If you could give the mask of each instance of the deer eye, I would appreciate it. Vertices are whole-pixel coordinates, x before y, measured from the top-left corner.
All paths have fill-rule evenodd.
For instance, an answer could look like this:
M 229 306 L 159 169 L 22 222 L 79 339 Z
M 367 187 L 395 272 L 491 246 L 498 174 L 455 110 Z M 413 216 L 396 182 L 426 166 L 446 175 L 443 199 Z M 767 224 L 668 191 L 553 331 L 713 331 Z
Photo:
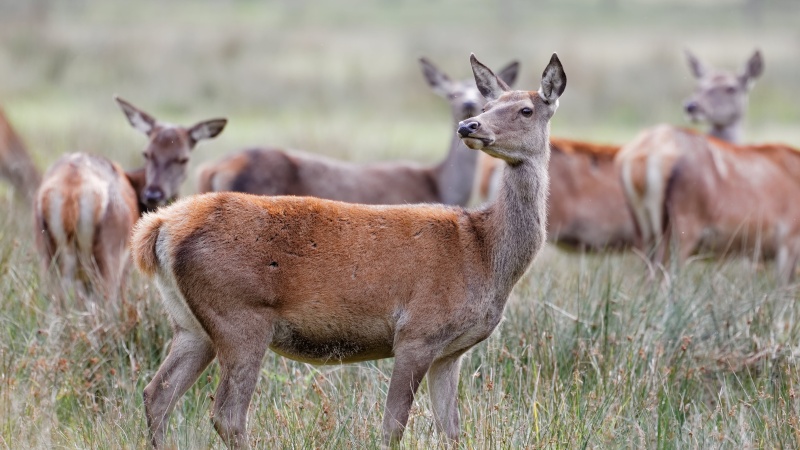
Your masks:
M 175 160 L 175 162 L 178 164 L 183 165 L 187 163 L 188 163 L 188 158 L 180 158 Z
M 520 114 L 521 114 L 525 117 L 529 117 L 532 115 L 533 111 L 531 108 L 527 108 L 527 107 L 520 110 Z
M 735 94 L 736 92 L 736 88 L 732 86 L 728 86 L 725 88 L 725 92 L 728 94 Z

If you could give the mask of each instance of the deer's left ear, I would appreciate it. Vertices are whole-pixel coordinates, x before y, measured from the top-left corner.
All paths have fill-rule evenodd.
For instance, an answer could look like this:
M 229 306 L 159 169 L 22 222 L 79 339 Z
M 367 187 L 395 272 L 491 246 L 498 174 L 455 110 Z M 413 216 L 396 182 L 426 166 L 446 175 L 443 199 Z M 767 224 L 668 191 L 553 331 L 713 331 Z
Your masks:
M 544 70 L 542 75 L 541 86 L 538 93 L 543 100 L 549 104 L 554 104 L 563 93 L 567 83 L 567 78 L 562 65 L 556 53 L 553 53 L 550 62 Z
M 501 79 L 496 76 L 488 67 L 478 61 L 474 54 L 471 54 L 470 60 L 477 87 L 483 96 L 489 101 L 496 100 L 505 92 L 510 90 L 509 86 Z
M 227 123 L 227 119 L 221 118 L 219 119 L 213 119 L 197 123 L 188 130 L 189 137 L 191 137 L 192 145 L 196 144 L 199 140 L 214 138 L 222 132 Z

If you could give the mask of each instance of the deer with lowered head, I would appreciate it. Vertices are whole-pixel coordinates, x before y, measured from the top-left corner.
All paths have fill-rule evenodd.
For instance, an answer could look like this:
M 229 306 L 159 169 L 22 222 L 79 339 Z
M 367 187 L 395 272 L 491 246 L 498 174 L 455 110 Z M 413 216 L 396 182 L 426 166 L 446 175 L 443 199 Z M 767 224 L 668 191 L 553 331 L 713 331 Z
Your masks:
M 41 180 L 41 173 L 34 163 L 27 148 L 4 113 L 0 108 L 0 177 L 6 178 L 14 188 L 20 197 L 32 199 Z
M 472 55 L 471 64 L 478 88 L 487 101 L 482 114 L 458 123 L 458 135 L 469 148 L 485 152 L 507 163 L 498 199 L 478 210 L 434 204 L 384 206 L 346 203 L 310 197 L 262 196 L 225 192 L 190 197 L 142 218 L 134 230 L 132 241 L 133 260 L 144 275 L 154 277 L 175 330 L 168 356 L 144 391 L 144 404 L 152 445 L 162 447 L 167 420 L 173 407 L 211 361 L 218 358 L 222 374 L 214 400 L 213 425 L 228 447 L 249 447 L 246 431 L 247 412 L 267 347 L 285 357 L 316 364 L 338 364 L 394 357 L 394 365 L 382 420 L 384 446 L 401 440 L 418 386 L 427 375 L 436 426 L 451 440 L 459 439 L 457 392 L 461 356 L 489 336 L 501 320 L 509 294 L 544 245 L 548 183 L 549 125 L 567 81 L 559 59 L 554 53 L 542 76 L 539 91 L 515 91 Z
M 424 166 L 406 162 L 351 163 L 297 151 L 288 152 L 278 149 L 252 149 L 229 156 L 218 162 L 200 168 L 198 192 L 225 191 L 243 192 L 262 195 L 288 195 L 309 196 L 356 203 L 374 204 L 441 203 L 465 206 L 469 201 L 472 193 L 478 154 L 466 148 L 459 138 L 454 135 L 446 158 L 435 166 Z M 447 99 L 450 105 L 455 124 L 479 113 L 485 102 L 472 81 L 454 81 L 425 58 L 421 58 L 420 63 L 426 80 L 435 93 Z M 498 73 L 507 85 L 512 85 L 517 77 L 519 65 L 515 60 Z
M 144 212 L 153 210 L 175 199 L 181 182 L 185 179 L 191 151 L 200 140 L 212 138 L 220 133 L 226 124 L 226 119 L 214 119 L 201 122 L 188 128 L 161 122 L 122 99 L 115 99 L 134 128 L 148 136 L 149 142 L 143 153 L 146 163 L 142 169 L 126 172 L 116 163 L 104 157 L 82 153 L 67 154 L 58 160 L 47 172 L 35 196 L 34 210 L 35 220 L 35 239 L 44 270 L 57 269 L 65 282 L 77 281 L 78 292 L 86 293 L 99 281 L 100 293 L 107 296 L 113 295 L 115 289 L 121 289 L 128 261 L 129 236 L 134 224 Z
M 706 121 L 710 127 L 707 138 L 696 138 L 694 133 L 669 125 L 660 125 L 642 132 L 631 142 L 622 147 L 616 158 L 616 162 L 626 198 L 634 217 L 641 247 L 649 251 L 652 259 L 659 260 L 664 256 L 665 202 L 668 181 L 677 160 L 685 153 L 696 151 L 704 139 L 708 142 L 719 140 L 737 144 L 741 135 L 741 125 L 746 109 L 748 94 L 755 81 L 763 71 L 763 61 L 760 51 L 755 51 L 746 64 L 744 70 L 739 73 L 709 68 L 698 60 L 693 54 L 687 51 L 686 56 L 691 70 L 697 81 L 696 92 L 686 101 L 684 109 L 692 121 Z

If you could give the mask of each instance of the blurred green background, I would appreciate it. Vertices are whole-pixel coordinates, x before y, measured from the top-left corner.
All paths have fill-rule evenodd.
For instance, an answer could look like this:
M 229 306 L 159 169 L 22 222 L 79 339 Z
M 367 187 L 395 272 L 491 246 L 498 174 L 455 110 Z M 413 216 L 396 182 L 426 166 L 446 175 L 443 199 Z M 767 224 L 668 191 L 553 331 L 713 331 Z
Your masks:
M 688 125 L 680 106 L 695 86 L 682 56 L 686 47 L 710 65 L 739 70 L 756 47 L 764 52 L 766 70 L 752 92 L 745 136 L 746 141 L 783 141 L 800 147 L 800 26 L 800 2 L 793 0 L 648 0 L 356 1 L 317 2 L 304 0 L 264 1 L 203 0 L 199 1 L 48 0 L 0 1 L 0 100 L 43 168 L 65 151 L 91 151 L 111 156 L 127 167 L 140 166 L 144 138 L 132 132 L 111 97 L 116 93 L 167 122 L 187 123 L 213 116 L 227 116 L 231 123 L 219 139 L 199 146 L 192 166 L 249 145 L 273 145 L 303 149 L 358 161 L 403 158 L 426 162 L 442 158 L 453 132 L 447 104 L 429 91 L 416 60 L 424 54 L 453 77 L 469 78 L 469 52 L 496 69 L 514 58 L 522 62 L 521 88 L 534 89 L 551 52 L 558 51 L 570 81 L 553 124 L 553 134 L 602 142 L 625 143 L 640 129 L 662 122 Z M 184 193 L 194 189 L 193 174 Z

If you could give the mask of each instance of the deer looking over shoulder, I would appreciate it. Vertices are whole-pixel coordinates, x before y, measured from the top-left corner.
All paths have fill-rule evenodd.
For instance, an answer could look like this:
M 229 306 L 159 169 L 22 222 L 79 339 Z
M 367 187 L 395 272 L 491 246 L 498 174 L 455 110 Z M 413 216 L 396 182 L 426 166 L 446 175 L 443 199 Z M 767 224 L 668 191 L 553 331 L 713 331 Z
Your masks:
M 252 149 L 230 156 L 200 170 L 198 192 L 225 191 L 245 192 L 262 195 L 288 195 L 311 196 L 354 203 L 377 204 L 438 203 L 466 205 L 472 193 L 478 154 L 467 149 L 458 137 L 453 136 L 448 154 L 442 162 L 432 167 L 403 162 L 388 162 L 357 164 L 297 151 L 287 152 L 277 149 Z M 425 78 L 435 93 L 447 99 L 450 104 L 455 124 L 479 113 L 485 102 L 472 81 L 454 81 L 423 57 L 420 62 Z M 519 64 L 515 60 L 499 72 L 499 76 L 510 86 L 516 80 Z
M 128 248 L 129 236 L 134 224 L 143 212 L 152 210 L 177 198 L 179 186 L 186 176 L 190 153 L 198 141 L 214 137 L 222 131 L 226 123 L 226 119 L 214 119 L 186 128 L 161 122 L 122 99 L 116 98 L 131 125 L 149 137 L 149 143 L 143 153 L 146 160 L 146 167 L 126 173 L 119 165 L 104 157 L 82 153 L 68 154 L 58 160 L 47 172 L 36 194 L 34 207 L 35 221 L 35 238 L 44 270 L 57 269 L 65 282 L 78 281 L 77 289 L 81 293 L 87 293 L 95 282 L 99 281 L 101 294 L 111 297 L 121 286 L 128 260 Z
M 632 142 L 622 147 L 615 160 L 628 204 L 633 213 L 641 245 L 655 260 L 662 259 L 664 252 L 663 248 L 654 249 L 663 242 L 665 224 L 664 205 L 668 180 L 676 161 L 682 154 L 696 150 L 698 139 L 686 139 L 687 133 L 682 129 L 668 125 L 661 125 L 641 132 Z M 763 60 L 759 51 L 755 52 L 747 62 L 743 71 L 738 74 L 708 68 L 687 50 L 686 56 L 693 74 L 697 80 L 698 88 L 685 104 L 685 111 L 693 121 L 707 121 L 710 127 L 709 136 L 737 144 L 741 134 L 741 123 L 746 110 L 747 98 L 755 80 L 763 71 Z
M 337 202 L 310 197 L 271 197 L 232 193 L 217 193 L 190 197 L 142 218 L 132 236 L 133 258 L 141 272 L 155 278 L 173 325 L 174 335 L 168 356 L 144 391 L 144 403 L 153 446 L 161 447 L 168 417 L 175 404 L 216 356 L 222 369 L 214 403 L 213 424 L 229 447 L 247 447 L 246 424 L 247 412 L 267 347 L 286 357 L 317 364 L 335 364 L 394 357 L 395 361 L 384 412 L 383 439 L 387 445 L 401 440 L 417 388 L 427 373 L 437 428 L 455 441 L 459 434 L 457 391 L 461 355 L 489 336 L 500 321 L 511 290 L 543 246 L 545 237 L 549 122 L 566 85 L 566 76 L 555 53 L 543 74 L 539 92 L 513 91 L 472 55 L 471 62 L 478 88 L 488 101 L 482 114 L 459 123 L 458 132 L 467 146 L 504 160 L 508 164 L 497 201 L 475 210 L 437 204 L 377 206 Z

